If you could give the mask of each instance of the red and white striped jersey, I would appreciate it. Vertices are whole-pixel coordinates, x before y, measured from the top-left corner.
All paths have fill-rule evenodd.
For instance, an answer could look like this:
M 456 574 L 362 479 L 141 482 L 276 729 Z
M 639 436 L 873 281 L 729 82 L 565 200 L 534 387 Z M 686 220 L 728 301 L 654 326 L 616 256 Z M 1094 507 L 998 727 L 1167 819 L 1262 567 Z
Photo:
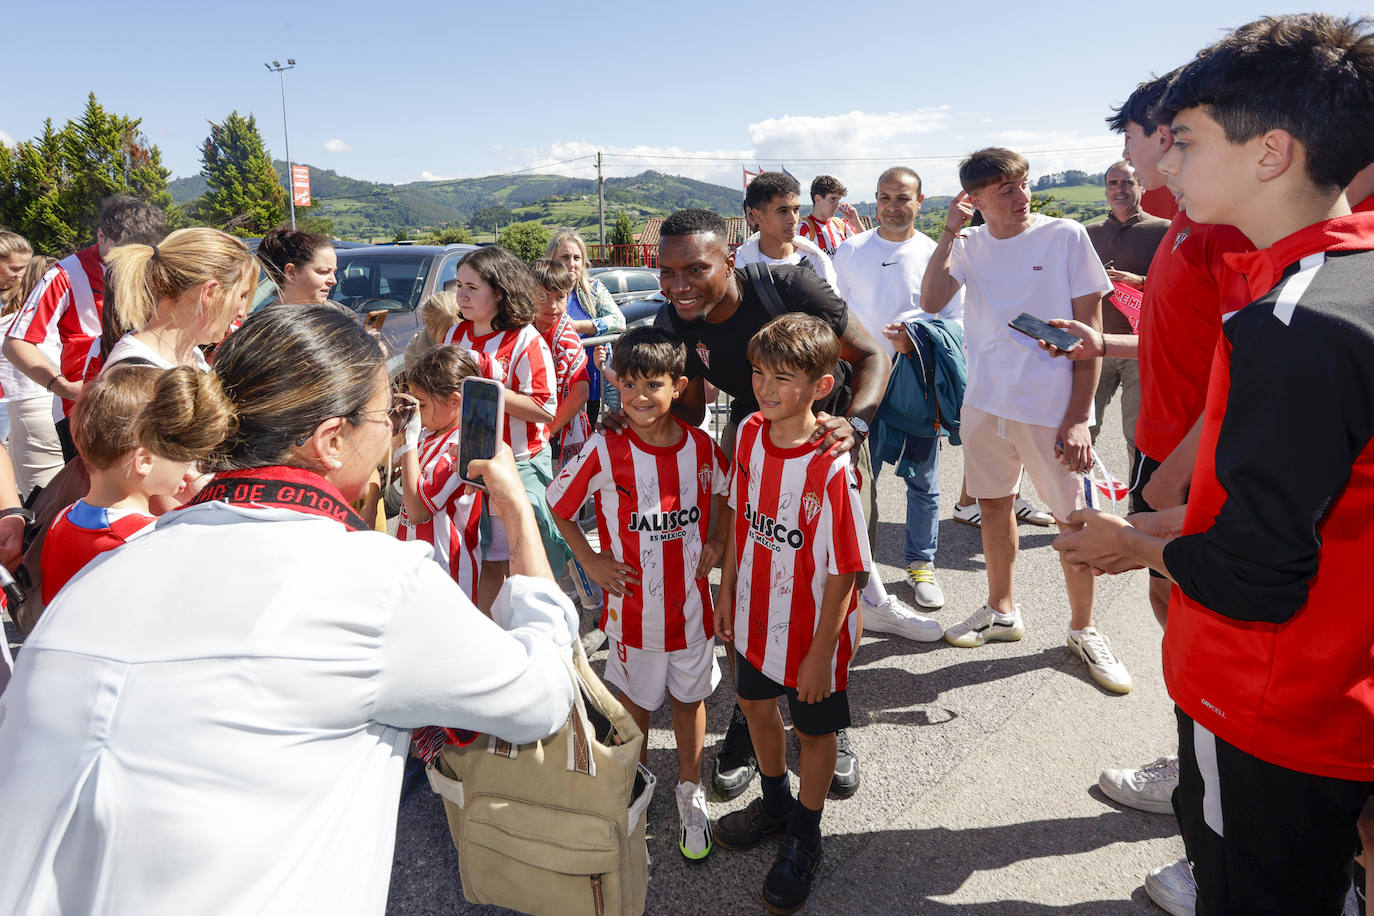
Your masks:
M 570 319 L 564 314 L 543 336 L 551 351 L 555 368 L 557 401 L 561 407 L 569 395 L 573 385 L 579 381 L 589 382 L 588 370 L 589 360 Z M 591 435 L 591 425 L 584 408 L 571 418 L 559 433 L 560 461 L 563 465 L 577 453 Z
M 469 598 L 476 602 L 478 575 L 480 564 L 478 529 L 482 506 L 481 492 L 462 493 L 463 484 L 457 474 L 457 461 L 448 450 L 459 443 L 460 430 L 456 429 L 446 434 L 432 433 L 421 442 L 418 452 L 420 470 L 419 497 L 432 514 L 429 521 L 413 525 L 407 518 L 403 509 L 396 536 L 402 540 L 423 540 L 433 545 L 435 561 L 446 570 Z
M 58 367 L 65 379 L 81 380 L 92 340 L 100 335 L 104 293 L 104 266 L 96 246 L 91 246 L 64 258 L 46 272 L 29 296 L 7 331 L 7 336 L 21 339 L 38 346 L 45 356 Z M 60 399 L 60 418 L 69 414 L 73 402 Z
M 683 431 L 683 439 L 675 446 L 657 447 L 646 444 L 630 430 L 614 435 L 594 434 L 579 453 L 553 480 L 546 495 L 552 512 L 565 519 L 573 519 L 589 495 L 594 497 L 602 551 L 609 548 L 617 561 L 633 566 L 640 581 L 631 595 L 615 596 L 607 593 L 601 628 L 612 638 L 631 648 L 675 651 L 713 637 L 713 608 L 707 578 L 694 576 L 709 529 L 712 496 L 728 493 L 726 456 L 706 432 L 674 420 Z
M 808 214 L 798 225 L 797 234 L 813 242 L 827 254 L 833 256 L 840 243 L 860 231 L 841 218 L 833 218 L 823 223 Z
M 810 648 L 819 621 L 821 601 L 828 576 L 863 572 L 872 564 L 856 479 L 847 454 L 828 457 L 811 444 L 785 450 L 769 442 L 769 422 L 755 412 L 739 425 L 729 501 L 735 512 L 735 560 L 738 568 L 734 628 L 736 649 L 768 677 L 788 687 L 796 687 L 799 666 Z M 846 619 L 832 664 L 831 690 L 845 690 L 849 663 L 857 638 L 857 588 L 849 595 Z
M 479 337 L 474 334 L 472 322 L 465 321 L 450 328 L 442 342 L 471 350 L 479 354 L 479 367 L 486 376 L 503 383 L 507 389 L 529 396 L 551 414 L 557 411 L 556 378 L 552 355 L 547 344 L 533 325 L 525 325 L 517 330 L 495 331 Z M 515 419 L 506 411 L 504 439 L 510 445 L 516 461 L 528 460 L 538 454 L 549 442 L 549 424 Z

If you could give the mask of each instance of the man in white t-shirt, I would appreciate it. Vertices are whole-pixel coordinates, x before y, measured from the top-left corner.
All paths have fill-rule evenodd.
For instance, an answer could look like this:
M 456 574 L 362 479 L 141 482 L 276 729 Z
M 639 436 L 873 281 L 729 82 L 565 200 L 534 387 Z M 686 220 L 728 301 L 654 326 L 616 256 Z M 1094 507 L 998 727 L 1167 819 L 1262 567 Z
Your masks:
M 1024 630 L 1020 607 L 1013 601 L 1012 574 L 1018 545 L 1013 495 L 1024 467 L 1061 527 L 1082 496 L 1082 475 L 1092 468 L 1090 425 L 1101 360 L 1057 361 L 1035 341 L 1006 326 L 1023 311 L 1041 319 L 1071 318 L 1100 329 L 1102 297 L 1113 289 L 1082 225 L 1032 212 L 1026 159 L 1007 149 L 991 148 L 972 153 L 960 166 L 961 193 L 951 202 L 944 230 L 922 281 L 922 308 L 937 314 L 965 287 L 965 343 L 969 372 L 961 420 L 967 490 L 979 503 L 989 588 L 988 602 L 964 622 L 946 630 L 945 641 L 962 648 L 1023 638 Z M 1129 674 L 1092 623 L 1094 581 L 1091 571 L 1063 566 L 1071 613 L 1068 646 L 1087 663 L 1094 680 L 1110 691 L 1124 694 L 1132 688 Z M 986 224 L 961 233 L 975 209 L 982 213 Z
M 887 169 L 878 178 L 876 196 L 878 227 L 846 239 L 835 250 L 834 263 L 839 279 L 838 292 L 872 336 L 883 344 L 890 358 L 915 348 L 903 325 L 904 320 L 931 316 L 921 310 L 921 283 L 936 244 L 914 228 L 923 198 L 919 174 L 901 165 Z M 916 604 L 926 609 L 944 606 L 944 596 L 933 572 L 938 539 L 939 494 L 938 481 L 939 438 L 909 439 L 905 455 L 919 471 L 914 477 L 906 478 L 907 503 L 904 557 Z M 958 290 L 942 312 L 941 318 L 958 320 L 962 317 L 964 294 Z M 885 621 L 866 613 L 865 628 L 882 631 Z M 930 620 L 931 629 L 944 634 L 938 623 Z M 912 454 L 913 447 L 925 449 L 921 454 Z
M 813 242 L 798 235 L 797 230 L 800 219 L 800 187 L 795 178 L 783 172 L 764 172 L 750 182 L 745 194 L 745 209 L 750 221 L 759 228 L 735 252 L 735 266 L 741 268 L 750 263 L 758 262 L 775 265 L 807 265 L 834 288 L 837 282 L 830 257 Z

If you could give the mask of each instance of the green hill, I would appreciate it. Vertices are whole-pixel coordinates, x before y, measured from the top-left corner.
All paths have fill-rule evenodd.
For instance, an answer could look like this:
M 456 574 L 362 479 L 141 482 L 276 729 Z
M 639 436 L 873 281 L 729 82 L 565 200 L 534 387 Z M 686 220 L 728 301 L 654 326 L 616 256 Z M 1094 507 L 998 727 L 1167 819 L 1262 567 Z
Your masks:
M 595 180 L 538 174 L 390 185 L 354 179 L 310 166 L 314 204 L 310 213 L 333 220 L 336 234 L 347 239 L 374 239 L 454 224 L 466 224 L 475 211 L 497 205 L 511 210 L 516 220 L 536 220 L 551 226 L 569 226 L 581 229 L 590 242 L 597 239 L 597 201 Z M 622 208 L 638 228 L 651 216 L 663 216 L 682 207 L 703 207 L 732 216 L 740 207 L 740 192 L 730 188 L 648 170 L 634 177 L 606 179 L 606 214 L 608 225 Z M 168 189 L 177 203 L 185 203 L 206 193 L 205 179 L 198 175 L 169 182 Z M 279 173 L 285 175 L 286 163 L 274 161 Z

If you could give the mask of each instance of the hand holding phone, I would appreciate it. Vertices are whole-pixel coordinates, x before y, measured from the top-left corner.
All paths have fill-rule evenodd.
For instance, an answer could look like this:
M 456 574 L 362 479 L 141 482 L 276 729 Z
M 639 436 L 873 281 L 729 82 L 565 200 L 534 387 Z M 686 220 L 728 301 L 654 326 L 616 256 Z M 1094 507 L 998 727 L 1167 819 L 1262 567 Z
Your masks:
M 1083 340 L 1068 331 L 1054 327 L 1041 319 L 1023 312 L 1008 323 L 1009 327 L 1027 336 L 1045 343 L 1065 353 L 1070 353 L 1082 346 Z
M 495 456 L 504 434 L 504 386 L 494 380 L 474 376 L 463 379 L 461 392 L 460 429 L 457 473 L 463 482 L 485 490 L 481 477 L 470 473 L 470 463 L 475 460 L 489 460 Z

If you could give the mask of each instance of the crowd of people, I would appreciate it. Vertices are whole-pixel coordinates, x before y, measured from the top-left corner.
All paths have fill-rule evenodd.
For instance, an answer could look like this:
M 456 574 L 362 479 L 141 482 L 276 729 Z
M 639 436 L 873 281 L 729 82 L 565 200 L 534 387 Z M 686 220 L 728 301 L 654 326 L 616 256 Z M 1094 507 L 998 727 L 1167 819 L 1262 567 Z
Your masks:
M 406 759 L 426 762 L 481 731 L 518 744 L 549 736 L 566 721 L 574 696 L 562 655 L 607 642 L 604 676 L 643 733 L 666 698 L 671 706 L 678 847 L 688 861 L 780 840 L 760 896 L 772 913 L 803 907 L 822 863 L 824 802 L 859 791 L 861 765 L 850 739 L 850 669 L 865 631 L 970 649 L 1019 638 L 1051 617 L 1022 610 L 1014 589 L 1019 523 L 1056 527 L 1067 605 L 1066 647 L 1109 694 L 1129 693 L 1133 678 L 1094 619 L 1095 577 L 1148 567 L 1179 753 L 1101 774 L 1101 791 L 1120 803 L 1177 818 L 1188 856 L 1146 875 L 1146 893 L 1169 913 L 1338 913 L 1374 832 L 1374 630 L 1357 609 L 1374 484 L 1374 36 L 1370 21 L 1305 14 L 1245 24 L 1174 71 L 1142 82 L 1107 119 L 1126 149 L 1103 174 L 1109 215 L 1093 227 L 1034 211 L 1026 157 L 1001 147 L 968 154 L 937 241 L 914 228 L 924 197 L 920 174 L 898 164 L 877 177 L 875 226 L 865 229 L 837 177 L 817 176 L 805 219 L 799 182 L 784 172 L 757 175 L 743 201 L 754 235 L 733 251 L 720 214 L 687 208 L 663 220 L 657 254 L 665 304 L 654 323 L 593 347 L 625 326 L 576 232 L 560 232 L 532 265 L 495 245 L 465 255 L 450 286 L 424 303 L 399 388 L 359 317 L 329 301 L 338 263 L 328 239 L 281 227 L 256 249 L 211 228 L 167 230 L 158 208 L 125 196 L 106 202 L 93 245 L 52 263 L 14 232 L 0 232 L 8 454 L 0 451 L 0 564 L 21 571 L 42 614 L 17 660 L 0 666 L 0 910 L 23 913 L 159 910 L 383 911 Z M 948 628 L 924 613 L 947 603 L 937 575 L 942 440 L 964 446 L 955 519 L 980 528 L 988 587 L 980 608 Z M 1115 396 L 1133 463 L 1127 517 L 1095 508 L 1093 444 Z M 499 383 L 506 417 L 496 454 L 459 473 L 465 379 Z M 877 479 L 885 465 L 905 484 L 903 600 L 876 575 Z M 720 642 L 736 702 L 708 772 L 717 799 L 736 799 L 758 778 L 759 796 L 712 822 L 707 805 L 706 700 L 721 688 Z M 729 423 L 713 437 L 703 423 L 715 391 L 729 396 Z M 394 475 L 402 497 L 393 537 L 378 498 Z M 791 787 L 782 697 L 799 750 Z M 264 273 L 276 300 L 244 315 Z M 1026 474 L 1045 508 L 1020 496 Z M 1167 186 L 1158 215 L 1144 201 Z

